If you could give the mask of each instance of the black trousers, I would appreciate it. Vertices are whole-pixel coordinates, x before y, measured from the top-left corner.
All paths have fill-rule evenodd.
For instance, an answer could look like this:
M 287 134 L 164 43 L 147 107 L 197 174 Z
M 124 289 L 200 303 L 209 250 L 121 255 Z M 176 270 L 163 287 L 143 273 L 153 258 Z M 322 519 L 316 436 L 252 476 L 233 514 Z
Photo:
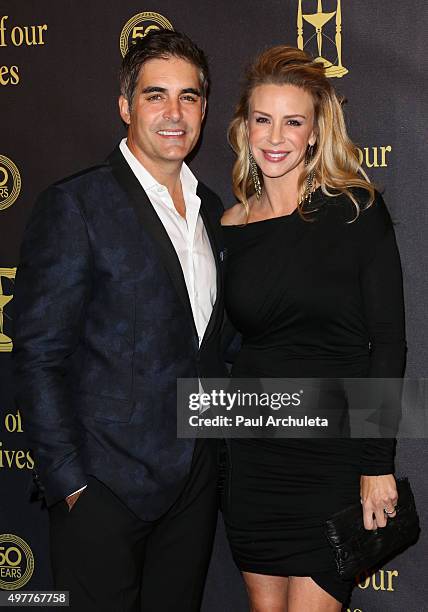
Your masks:
M 51 556 L 55 588 L 70 591 L 70 609 L 75 612 L 196 612 L 200 610 L 206 575 L 211 554 L 217 517 L 217 445 L 215 440 L 197 440 L 189 478 L 179 498 L 165 514 L 154 522 L 145 522 L 137 517 L 103 484 L 93 477 L 88 477 L 88 488 L 83 491 L 70 513 L 64 500 L 49 509 Z

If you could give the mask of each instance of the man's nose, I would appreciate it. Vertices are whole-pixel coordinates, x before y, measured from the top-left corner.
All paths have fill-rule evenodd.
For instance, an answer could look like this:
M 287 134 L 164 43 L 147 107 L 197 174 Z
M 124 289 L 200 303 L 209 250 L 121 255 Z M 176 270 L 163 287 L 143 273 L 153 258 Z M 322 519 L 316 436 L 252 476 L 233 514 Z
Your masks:
M 176 122 L 180 121 L 182 117 L 182 111 L 179 99 L 169 99 L 165 106 L 164 113 L 164 118 Z

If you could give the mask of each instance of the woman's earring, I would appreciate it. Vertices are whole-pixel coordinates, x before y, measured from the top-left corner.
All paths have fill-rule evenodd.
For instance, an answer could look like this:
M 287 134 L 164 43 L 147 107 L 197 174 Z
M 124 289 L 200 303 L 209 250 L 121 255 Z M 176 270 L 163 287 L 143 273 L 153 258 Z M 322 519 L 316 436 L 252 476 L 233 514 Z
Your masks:
M 315 170 L 313 169 L 308 175 L 306 179 L 305 189 L 300 204 L 304 203 L 310 206 L 312 198 L 313 188 L 314 188 Z M 313 145 L 309 145 L 307 151 L 305 159 L 305 166 L 307 166 L 311 163 L 313 155 L 314 147 Z
M 259 177 L 257 165 L 253 156 L 251 150 L 249 150 L 249 160 L 250 168 L 252 179 L 254 186 L 257 199 L 260 200 L 262 191 L 262 189 Z

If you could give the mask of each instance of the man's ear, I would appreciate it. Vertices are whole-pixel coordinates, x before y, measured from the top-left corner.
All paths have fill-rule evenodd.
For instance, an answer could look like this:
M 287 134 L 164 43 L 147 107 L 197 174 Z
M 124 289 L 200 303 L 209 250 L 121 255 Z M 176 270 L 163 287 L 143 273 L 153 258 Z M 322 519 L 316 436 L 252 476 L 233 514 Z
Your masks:
M 207 99 L 204 95 L 202 102 L 202 120 L 204 119 L 206 111 L 207 105 Z
M 122 95 L 120 95 L 118 102 L 120 115 L 123 121 L 128 125 L 130 124 L 131 119 L 130 114 L 130 110 L 128 100 Z

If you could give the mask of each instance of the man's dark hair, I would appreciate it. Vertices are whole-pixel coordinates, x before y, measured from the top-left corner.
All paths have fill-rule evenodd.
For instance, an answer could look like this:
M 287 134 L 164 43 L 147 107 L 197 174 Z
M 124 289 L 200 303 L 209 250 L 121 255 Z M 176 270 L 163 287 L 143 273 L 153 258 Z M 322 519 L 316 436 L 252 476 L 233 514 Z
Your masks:
M 130 45 L 129 49 L 123 60 L 120 75 L 120 92 L 127 100 L 131 108 L 136 86 L 141 69 L 145 62 L 151 59 L 167 59 L 171 56 L 189 61 L 199 70 L 199 77 L 202 97 L 206 97 L 209 79 L 209 72 L 207 60 L 204 53 L 189 37 L 182 33 L 165 29 L 152 31 L 134 44 Z

